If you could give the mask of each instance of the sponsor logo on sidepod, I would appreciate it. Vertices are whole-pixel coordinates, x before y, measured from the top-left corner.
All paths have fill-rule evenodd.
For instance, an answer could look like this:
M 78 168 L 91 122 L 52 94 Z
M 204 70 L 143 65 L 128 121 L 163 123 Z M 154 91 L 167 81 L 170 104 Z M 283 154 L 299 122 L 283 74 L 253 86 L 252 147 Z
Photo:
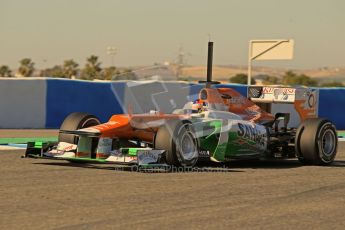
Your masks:
M 267 137 L 266 132 L 263 133 L 254 127 L 256 126 L 252 127 L 251 125 L 241 124 L 243 123 L 238 123 L 239 130 L 238 131 L 238 136 L 251 140 L 264 147 L 265 146 L 265 142 Z

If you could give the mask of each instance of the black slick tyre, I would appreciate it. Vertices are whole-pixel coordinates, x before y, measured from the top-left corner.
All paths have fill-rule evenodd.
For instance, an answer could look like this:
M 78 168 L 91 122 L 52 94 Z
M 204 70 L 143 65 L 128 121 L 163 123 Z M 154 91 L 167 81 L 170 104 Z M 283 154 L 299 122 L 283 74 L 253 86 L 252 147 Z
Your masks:
M 332 163 L 334 160 L 337 152 L 337 148 L 338 142 L 337 133 L 334 125 L 329 121 L 324 119 L 318 118 L 310 118 L 301 123 L 297 130 L 295 140 L 295 148 L 296 154 L 300 162 L 304 164 L 311 165 L 326 165 Z
M 179 120 L 169 120 L 162 126 L 158 130 L 156 134 L 155 141 L 155 149 L 159 149 L 166 150 L 165 155 L 165 159 L 167 164 L 172 165 L 178 167 L 193 167 L 196 163 L 198 159 L 199 152 L 198 147 L 198 142 L 195 136 L 195 133 L 191 124 L 187 122 L 183 122 Z
M 72 131 L 97 125 L 101 124 L 100 123 L 100 121 L 96 116 L 85 113 L 77 112 L 73 113 L 72 113 L 66 117 L 62 124 L 60 128 L 60 130 L 65 130 Z M 68 134 L 60 133 L 58 137 L 58 142 L 65 142 L 73 144 L 77 144 L 78 140 L 77 136 L 76 136 L 72 134 Z

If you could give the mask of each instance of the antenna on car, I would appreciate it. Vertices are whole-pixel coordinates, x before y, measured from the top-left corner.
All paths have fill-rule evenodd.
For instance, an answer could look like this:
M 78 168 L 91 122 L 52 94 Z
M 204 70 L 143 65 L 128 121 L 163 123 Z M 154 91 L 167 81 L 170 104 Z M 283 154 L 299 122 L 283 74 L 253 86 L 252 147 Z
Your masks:
M 216 81 L 212 81 L 212 76 L 213 58 L 213 43 L 214 42 L 210 41 L 208 43 L 208 50 L 207 67 L 207 77 L 206 81 L 199 81 L 199 83 L 204 83 L 206 84 L 206 88 L 210 88 L 212 84 L 220 84 L 220 82 Z

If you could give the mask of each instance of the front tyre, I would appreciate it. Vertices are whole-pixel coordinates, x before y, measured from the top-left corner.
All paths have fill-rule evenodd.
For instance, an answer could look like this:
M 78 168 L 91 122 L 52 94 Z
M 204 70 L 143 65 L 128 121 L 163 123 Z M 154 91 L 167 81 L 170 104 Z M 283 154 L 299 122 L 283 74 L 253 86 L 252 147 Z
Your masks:
M 197 139 L 196 139 L 194 130 L 191 124 L 187 122 L 183 123 L 182 121 L 178 120 L 171 120 L 166 122 L 166 124 L 158 129 L 155 139 L 155 149 L 166 150 L 165 156 L 167 164 L 172 165 L 179 167 L 191 167 L 195 165 L 198 159 L 199 152 Z
M 301 124 L 297 130 L 295 140 L 295 146 L 296 154 L 298 158 L 303 164 L 320 165 L 324 165 L 332 163 L 334 161 L 337 151 L 337 143 L 338 145 L 337 133 L 334 125 L 329 121 L 324 119 L 318 118 L 310 118 L 301 123 Z
M 93 126 L 99 125 L 100 121 L 96 116 L 85 113 L 78 112 L 72 113 L 66 117 L 62 124 L 59 130 L 63 130 L 74 131 L 78 129 L 87 128 Z M 77 144 L 78 142 L 78 138 L 76 135 L 70 134 L 60 133 L 58 138 L 58 142 L 65 142 L 73 144 Z

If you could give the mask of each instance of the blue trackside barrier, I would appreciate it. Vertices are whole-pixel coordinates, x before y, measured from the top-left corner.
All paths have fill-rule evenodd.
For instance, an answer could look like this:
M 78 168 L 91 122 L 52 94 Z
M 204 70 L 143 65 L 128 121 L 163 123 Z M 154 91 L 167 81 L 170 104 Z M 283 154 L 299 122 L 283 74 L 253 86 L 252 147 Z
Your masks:
M 124 113 L 125 107 L 125 92 L 128 88 L 125 82 L 94 82 L 73 80 L 57 79 L 47 79 L 46 111 L 46 117 L 45 128 L 58 128 L 68 114 L 78 111 L 93 114 L 100 118 L 102 122 L 107 121 L 111 115 Z M 200 90 L 204 87 L 204 84 L 186 84 L 187 88 L 189 85 L 189 94 L 192 99 L 196 99 Z M 248 86 L 236 84 L 220 84 L 215 87 L 228 88 L 232 88 L 240 92 L 241 94 L 246 95 Z M 147 93 L 138 99 L 148 98 L 146 99 L 151 101 L 151 96 L 150 98 Z M 174 84 L 171 81 L 169 84 Z
M 337 129 L 340 130 L 344 130 L 345 128 L 345 121 L 344 117 L 345 113 L 345 88 L 321 88 L 319 93 L 319 117 L 326 118 L 330 120 L 335 123 Z
M 97 82 L 79 81 L 55 79 L 47 79 L 46 112 L 46 128 L 58 128 L 61 124 L 67 115 L 73 112 L 85 112 L 98 116 L 102 122 L 107 121 L 111 115 L 123 113 L 123 111 L 120 103 L 117 99 L 118 96 L 123 98 L 125 85 L 123 82 L 114 84 L 107 82 Z M 116 96 L 112 89 L 112 88 L 116 90 Z
M 205 85 L 197 84 L 189 84 L 190 90 L 189 88 L 189 93 L 190 99 L 194 101 L 194 100 L 198 99 L 199 92 L 204 86 Z
M 97 82 L 74 80 L 47 78 L 29 78 L 25 79 L 0 79 L 0 107 L 2 112 L 0 114 L 0 128 L 59 128 L 62 122 L 67 115 L 73 112 L 85 112 L 93 114 L 100 118 L 102 122 L 106 121 L 114 114 L 120 114 L 126 112 L 126 106 L 133 102 L 126 97 L 133 91 L 141 98 L 138 102 L 146 111 L 152 104 L 150 93 L 155 93 L 155 85 L 162 85 L 162 83 L 154 83 L 150 86 L 150 82 L 145 83 L 150 92 L 145 88 L 128 90 L 127 82 Z M 345 88 L 320 88 L 319 116 L 330 120 L 335 123 L 338 130 L 345 130 L 345 120 L 343 117 L 345 113 Z M 177 82 L 169 82 L 166 86 L 170 84 L 169 89 L 173 90 L 177 87 L 183 88 L 184 83 L 187 88 L 186 95 L 189 95 L 189 99 L 194 100 L 197 96 L 204 84 L 192 84 Z M 236 84 L 221 84 L 213 86 L 219 88 L 232 88 L 238 91 L 245 97 L 247 93 L 247 86 Z M 164 96 L 159 102 L 164 104 Z M 182 95 L 175 100 L 182 100 Z M 171 94 L 169 94 L 166 98 L 169 99 Z M 183 101 L 178 101 L 178 105 Z
M 219 84 L 215 86 L 218 88 L 231 88 L 235 90 L 244 96 L 247 97 L 247 93 L 248 87 L 247 85 L 237 84 Z

